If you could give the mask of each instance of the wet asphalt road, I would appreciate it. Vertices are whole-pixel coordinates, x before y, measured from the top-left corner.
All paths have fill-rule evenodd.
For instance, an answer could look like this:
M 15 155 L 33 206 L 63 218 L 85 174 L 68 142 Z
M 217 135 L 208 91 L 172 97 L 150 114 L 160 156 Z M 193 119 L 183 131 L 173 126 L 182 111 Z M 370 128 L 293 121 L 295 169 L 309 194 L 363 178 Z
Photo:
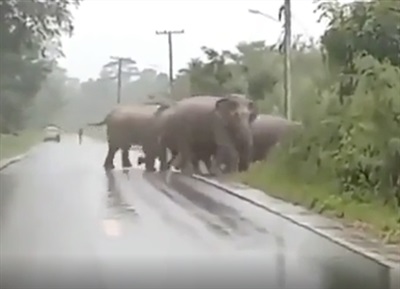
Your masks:
M 64 137 L 61 143 L 44 143 L 34 148 L 28 157 L 0 172 L 1 192 L 0 196 L 1 288 L 159 288 L 326 288 L 387 288 L 385 270 L 366 260 L 271 214 L 233 197 L 205 183 L 177 174 L 172 175 L 170 182 L 166 183 L 164 175 L 157 173 L 145 173 L 142 168 L 133 168 L 128 171 L 120 171 L 119 153 L 116 157 L 116 170 L 106 174 L 101 165 L 106 152 L 105 144 L 85 138 L 82 145 L 78 144 L 76 137 Z M 131 151 L 131 163 L 136 163 L 137 152 Z

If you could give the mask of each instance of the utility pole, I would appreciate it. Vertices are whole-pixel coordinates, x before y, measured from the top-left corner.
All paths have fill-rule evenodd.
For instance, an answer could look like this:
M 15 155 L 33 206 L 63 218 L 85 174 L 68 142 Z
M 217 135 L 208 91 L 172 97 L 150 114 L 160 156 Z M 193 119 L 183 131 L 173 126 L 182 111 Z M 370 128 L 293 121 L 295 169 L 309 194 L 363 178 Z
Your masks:
M 156 31 L 156 34 L 159 35 L 167 35 L 168 39 L 169 59 L 169 77 L 170 91 L 170 95 L 172 95 L 173 83 L 174 79 L 173 78 L 173 54 L 172 35 L 175 34 L 183 34 L 184 32 L 184 30 L 174 30 L 176 31 L 169 30 L 165 30 L 163 31 Z
M 124 63 L 131 64 L 136 64 L 136 62 L 130 58 L 119 57 L 111 56 L 110 58 L 114 60 L 114 62 L 111 62 L 105 66 L 109 66 L 117 64 L 117 102 L 119 105 L 121 101 L 121 97 L 122 77 L 122 67 Z
M 284 26 L 285 30 L 284 45 L 284 92 L 285 96 L 284 103 L 285 114 L 287 119 L 291 120 L 292 116 L 291 97 L 292 97 L 291 82 L 291 35 L 291 0 L 284 0 L 284 13 L 285 17 L 284 18 L 285 22 Z
M 119 104 L 121 101 L 121 90 L 122 80 L 121 82 L 122 74 L 122 59 L 120 58 L 116 61 L 118 61 L 117 81 L 117 103 Z

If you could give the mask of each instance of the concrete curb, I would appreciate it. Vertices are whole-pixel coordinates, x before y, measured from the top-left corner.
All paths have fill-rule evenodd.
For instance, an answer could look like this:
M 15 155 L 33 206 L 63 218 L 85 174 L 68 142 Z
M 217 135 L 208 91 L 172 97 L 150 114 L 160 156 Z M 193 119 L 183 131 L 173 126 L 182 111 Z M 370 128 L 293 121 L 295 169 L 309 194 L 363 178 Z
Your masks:
M 26 154 L 21 154 L 23 155 L 18 155 L 18 156 L 6 159 L 7 160 L 0 161 L 0 171 L 4 170 L 4 169 L 13 164 L 20 161 L 26 157 Z
M 333 242 L 345 248 L 363 256 L 387 268 L 389 273 L 390 284 L 390 288 L 400 288 L 400 250 L 399 246 L 385 245 L 367 239 L 363 240 L 359 235 L 355 236 L 347 235 L 342 231 L 347 230 L 343 224 L 312 212 L 302 207 L 291 204 L 277 198 L 272 197 L 261 191 L 239 183 L 227 183 L 197 175 L 193 177 L 227 192 L 232 195 L 252 204 L 256 206 L 264 209 L 316 234 Z

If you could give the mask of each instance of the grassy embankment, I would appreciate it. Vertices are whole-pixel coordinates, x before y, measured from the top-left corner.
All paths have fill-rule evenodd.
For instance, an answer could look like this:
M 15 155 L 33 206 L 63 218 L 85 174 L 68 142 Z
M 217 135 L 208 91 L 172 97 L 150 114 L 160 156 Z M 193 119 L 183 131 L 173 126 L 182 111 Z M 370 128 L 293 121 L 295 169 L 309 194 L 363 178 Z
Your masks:
M 370 236 L 377 237 L 386 243 L 396 244 L 400 244 L 400 215 L 399 208 L 384 204 L 384 202 L 378 199 L 372 199 L 367 202 L 363 202 L 356 200 L 349 195 L 343 194 L 338 191 L 336 181 L 323 181 L 322 178 L 316 177 L 311 181 L 306 182 L 301 178 L 290 173 L 275 161 L 265 162 L 254 164 L 250 170 L 237 176 L 238 179 L 243 183 L 266 192 L 270 195 L 297 205 L 305 207 L 317 213 L 336 219 L 340 219 L 341 222 L 364 232 Z
M 20 132 L 18 136 L 8 135 L 0 135 L 0 159 L 2 160 L 16 156 L 25 152 L 31 147 L 37 143 L 42 140 L 42 133 L 35 131 L 24 131 Z

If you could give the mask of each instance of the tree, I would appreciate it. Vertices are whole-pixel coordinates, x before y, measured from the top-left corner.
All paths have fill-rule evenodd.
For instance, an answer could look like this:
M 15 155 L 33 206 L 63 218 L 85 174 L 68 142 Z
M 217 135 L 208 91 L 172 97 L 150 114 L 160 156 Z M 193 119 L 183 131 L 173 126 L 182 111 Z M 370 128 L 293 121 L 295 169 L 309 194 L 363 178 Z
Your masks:
M 2 40 L 0 44 L 0 52 L 1 56 L 0 63 L 0 96 L 1 106 L 0 113 L 2 121 L 2 125 L 14 129 L 22 128 L 27 109 L 40 89 L 41 84 L 54 66 L 54 61 L 62 53 L 59 39 L 62 34 L 72 34 L 73 28 L 71 14 L 71 9 L 78 6 L 81 1 L 49 1 L 45 2 L 37 0 L 27 1 L 19 1 L 5 0 L 0 2 L 0 32 Z
M 51 122 L 56 123 L 59 114 L 63 107 L 72 99 L 77 96 L 78 92 L 76 85 L 69 77 L 68 79 L 67 71 L 57 65 L 55 66 L 42 84 L 41 87 L 33 101 L 32 105 L 28 111 L 31 126 L 41 127 Z
M 272 94 L 278 81 L 275 70 L 268 66 L 275 65 L 276 59 L 281 59 L 280 55 L 269 47 L 265 47 L 264 42 L 256 42 L 252 43 L 239 43 L 236 48 L 238 52 L 226 51 L 219 52 L 211 48 L 205 47 L 201 47 L 206 59 L 204 62 L 198 58 L 193 59 L 188 63 L 187 68 L 180 69 L 176 83 L 185 78 L 189 79 L 191 95 L 209 94 L 214 95 L 221 95 L 233 93 L 248 94 L 249 97 L 255 100 L 264 100 L 268 94 Z
M 356 86 L 356 78 L 353 77 L 354 71 L 354 60 L 361 53 L 372 56 L 380 61 L 387 59 L 394 66 L 400 67 L 400 57 L 399 53 L 400 41 L 400 27 L 398 24 L 400 21 L 400 2 L 389 0 L 387 1 L 357 1 L 341 5 L 336 1 L 320 1 L 317 9 L 321 14 L 321 18 L 328 19 L 328 27 L 321 39 L 327 61 L 331 71 L 338 73 L 341 80 L 341 84 L 339 88 L 340 92 L 339 97 L 343 103 L 343 98 L 352 94 Z

